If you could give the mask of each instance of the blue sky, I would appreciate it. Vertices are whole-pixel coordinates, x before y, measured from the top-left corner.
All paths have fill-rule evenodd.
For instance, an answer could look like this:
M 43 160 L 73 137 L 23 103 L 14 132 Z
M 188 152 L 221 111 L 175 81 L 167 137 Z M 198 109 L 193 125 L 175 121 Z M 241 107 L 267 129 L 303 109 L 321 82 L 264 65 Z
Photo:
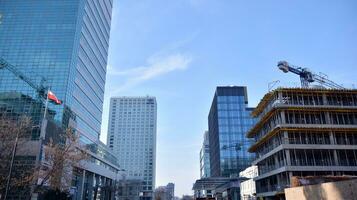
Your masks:
M 254 107 L 267 91 L 268 83 L 280 79 L 280 85 L 294 86 L 299 83 L 298 77 L 292 74 L 284 74 L 275 67 L 278 60 L 286 60 L 293 64 L 310 68 L 312 71 L 328 74 L 330 79 L 347 87 L 357 83 L 357 1 L 342 1 L 323 0 L 319 1 L 303 0 L 296 1 L 278 0 L 253 1 L 224 0 L 116 0 L 114 4 L 108 63 L 108 69 L 101 140 L 106 141 L 108 117 L 108 101 L 111 96 L 136 95 L 152 95 L 157 97 L 158 107 L 157 174 L 157 186 L 172 182 L 176 183 L 176 195 L 192 194 L 191 188 L 194 181 L 199 178 L 199 151 L 202 141 L 202 136 L 207 127 L 207 117 L 216 85 L 243 85 L 248 87 L 249 105 Z

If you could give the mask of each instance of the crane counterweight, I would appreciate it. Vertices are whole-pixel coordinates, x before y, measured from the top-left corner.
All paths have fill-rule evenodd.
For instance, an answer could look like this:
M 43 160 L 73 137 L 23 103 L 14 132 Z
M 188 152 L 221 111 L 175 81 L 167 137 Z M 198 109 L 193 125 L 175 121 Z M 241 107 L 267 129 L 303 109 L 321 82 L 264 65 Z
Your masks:
M 303 88 L 308 88 L 310 83 L 314 82 L 318 82 L 319 83 L 323 86 L 336 89 L 345 89 L 344 87 L 320 75 L 313 73 L 307 68 L 303 68 L 292 65 L 291 65 L 286 61 L 279 61 L 277 65 L 278 68 L 285 73 L 291 72 L 300 76 L 301 84 Z
M 284 73 L 288 73 L 289 71 L 289 67 L 287 62 L 285 61 L 281 61 L 277 63 L 279 64 L 277 65 L 279 69 L 283 71 Z

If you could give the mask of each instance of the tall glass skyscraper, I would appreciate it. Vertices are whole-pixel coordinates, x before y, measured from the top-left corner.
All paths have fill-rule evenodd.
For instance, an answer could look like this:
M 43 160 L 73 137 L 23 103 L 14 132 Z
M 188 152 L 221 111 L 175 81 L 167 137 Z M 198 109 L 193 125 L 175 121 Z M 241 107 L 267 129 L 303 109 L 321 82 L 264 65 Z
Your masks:
M 255 121 L 250 115 L 252 108 L 248 108 L 247 88 L 238 86 L 229 86 L 225 87 L 217 87 L 208 117 L 209 133 L 210 162 L 211 174 L 212 178 L 221 176 L 225 177 L 238 176 L 239 172 L 251 165 L 251 162 L 254 158 L 254 154 L 249 153 L 248 150 L 253 141 L 245 137 L 246 132 L 254 125 Z
M 49 104 L 50 116 L 58 125 L 64 128 L 70 126 L 74 127 L 81 137 L 81 142 L 88 145 L 97 155 L 111 161 L 105 163 L 99 159 L 95 162 L 109 169 L 116 170 L 115 160 L 113 156 L 106 152 L 105 147 L 99 141 L 107 61 L 112 8 L 113 0 L 33 0 L 29 1 L 17 0 L 0 0 L 0 56 L 15 67 L 37 85 L 43 84 L 49 87 L 64 104 L 56 105 Z M 29 102 L 41 102 L 35 90 L 6 69 L 0 69 L 0 104 L 2 112 L 24 114 L 30 115 L 34 121 L 41 121 L 44 109 L 30 109 Z M 38 139 L 39 131 L 37 131 L 32 139 Z M 86 176 L 90 176 L 95 180 L 95 175 L 87 173 Z M 11 101 L 11 105 L 5 103 Z
M 0 0 L 0 56 L 13 65 L 27 76 L 32 78 L 39 85 L 42 77 L 46 79 L 45 84 L 65 103 L 60 106 L 56 105 L 50 105 L 50 109 L 56 111 L 55 119 L 61 123 L 66 123 L 66 118 L 70 117 L 67 110 L 71 110 L 75 115 L 77 130 L 83 134 L 87 142 L 96 141 L 99 137 L 100 132 L 106 70 L 112 5 L 112 0 L 63 0 L 59 1 L 53 0 L 36 0 L 32 1 L 12 0 Z M 0 72 L 0 92 L 18 92 L 22 94 L 37 98 L 35 91 L 8 71 L 3 68 Z

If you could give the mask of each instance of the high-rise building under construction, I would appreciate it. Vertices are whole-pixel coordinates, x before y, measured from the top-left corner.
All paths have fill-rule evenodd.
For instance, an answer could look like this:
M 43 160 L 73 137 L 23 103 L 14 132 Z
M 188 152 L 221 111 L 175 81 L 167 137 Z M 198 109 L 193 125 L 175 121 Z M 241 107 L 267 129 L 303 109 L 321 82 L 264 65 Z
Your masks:
M 259 119 L 256 125 L 247 133 L 247 137 L 251 138 L 255 138 L 255 144 L 250 147 L 249 152 L 256 152 L 257 158 L 253 163 L 258 166 L 259 172 L 259 176 L 255 178 L 257 190 L 257 196 L 267 199 L 275 198 L 280 195 L 283 199 L 284 188 L 290 187 L 290 181 L 293 176 L 330 176 L 357 175 L 357 90 L 312 88 L 279 88 L 265 95 L 261 101 L 251 114 Z

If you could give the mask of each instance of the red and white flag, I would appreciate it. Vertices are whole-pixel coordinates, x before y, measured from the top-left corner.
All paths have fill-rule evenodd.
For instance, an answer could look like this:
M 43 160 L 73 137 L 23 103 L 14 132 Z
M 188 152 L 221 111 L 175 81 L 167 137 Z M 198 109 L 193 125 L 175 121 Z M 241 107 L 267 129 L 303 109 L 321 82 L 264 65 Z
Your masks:
M 57 104 L 62 104 L 62 102 L 57 98 L 53 92 L 49 91 L 48 92 L 47 96 L 48 94 L 47 98 Z

